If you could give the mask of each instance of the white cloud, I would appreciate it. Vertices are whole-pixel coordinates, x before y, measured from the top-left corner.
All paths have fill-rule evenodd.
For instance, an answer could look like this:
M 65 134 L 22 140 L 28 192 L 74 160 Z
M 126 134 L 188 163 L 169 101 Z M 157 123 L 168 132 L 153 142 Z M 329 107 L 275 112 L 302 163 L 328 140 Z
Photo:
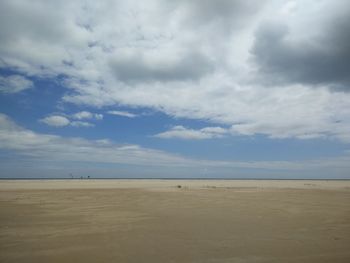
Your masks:
M 161 111 L 171 116 L 205 120 L 219 125 L 232 126 L 232 133 L 245 135 L 264 134 L 272 138 L 327 138 L 350 142 L 350 92 L 334 91 L 334 82 L 348 83 L 342 90 L 349 90 L 348 70 L 347 33 L 334 35 L 335 43 L 324 37 L 325 32 L 338 33 L 339 28 L 346 28 L 349 6 L 346 0 L 337 1 L 327 0 L 323 1 L 301 0 L 291 4 L 281 1 L 254 1 L 254 5 L 242 1 L 191 1 L 106 1 L 102 3 L 79 1 L 37 1 L 33 4 L 23 0 L 0 2 L 0 67 L 9 67 L 30 76 L 46 77 L 65 76 L 63 85 L 69 89 L 62 101 L 93 107 L 116 106 L 148 107 Z M 287 30 L 282 37 L 275 39 L 276 48 L 271 50 L 265 38 L 258 37 L 262 25 L 271 18 L 280 21 Z M 271 79 L 260 73 L 266 64 L 270 69 L 283 69 L 276 78 L 281 77 L 286 83 L 270 85 Z M 320 54 L 328 54 L 331 65 L 338 65 L 337 70 L 322 71 L 328 64 Z M 297 52 L 288 61 L 282 60 L 286 57 L 278 54 L 283 50 Z M 273 40 L 278 32 L 267 30 L 263 36 Z M 208 137 L 203 131 L 191 131 L 194 137 Z M 310 61 L 321 61 L 326 63 L 314 63 L 315 67 L 310 67 Z M 316 76 L 323 81 L 314 82 Z M 318 52 L 312 53 L 303 50 L 314 50 Z M 303 47 L 298 53 L 295 47 Z M 339 62 L 330 58 L 342 58 Z M 299 65 L 306 65 L 307 71 Z M 260 41 L 260 45 L 256 45 L 255 41 Z
M 193 140 L 209 139 L 222 137 L 229 132 L 225 129 L 220 127 L 207 127 L 199 130 L 189 129 L 182 126 L 175 126 L 170 129 L 170 130 L 154 135 L 156 137 L 166 139 L 175 138 Z
M 222 135 L 227 133 L 227 129 L 220 127 L 206 127 L 199 130 L 201 131 L 201 132 L 214 134 L 217 135 Z
M 87 111 L 80 111 L 82 112 L 78 112 L 72 115 L 72 118 L 80 120 L 85 119 L 92 119 L 101 120 L 103 119 L 103 115 L 101 114 L 92 113 Z
M 136 114 L 125 111 L 121 111 L 111 110 L 113 111 L 109 111 L 106 113 L 113 115 L 125 117 L 132 118 L 138 117 L 137 116 Z
M 70 126 L 77 127 L 94 127 L 95 125 L 91 123 L 82 121 L 72 121 L 71 123 L 70 121 Z
M 0 76 L 0 92 L 9 93 L 15 93 L 20 92 L 24 90 L 29 89 L 33 87 L 33 82 L 30 80 L 22 76 L 18 75 L 11 75 L 6 77 Z
M 101 114 L 92 113 L 87 111 L 82 111 L 74 114 L 70 116 L 65 114 L 65 116 L 57 115 L 52 115 L 39 120 L 41 122 L 46 124 L 50 126 L 59 127 L 69 126 L 76 127 L 93 127 L 96 126 L 92 123 L 85 121 L 80 121 L 86 119 L 95 120 L 99 120 L 103 119 L 103 115 Z M 70 120 L 69 117 L 70 117 L 77 120 Z
M 65 118 L 67 117 L 56 115 L 52 115 L 39 120 L 39 121 L 44 123 L 50 126 L 59 127 L 63 127 L 69 125 L 70 123 L 69 119 Z

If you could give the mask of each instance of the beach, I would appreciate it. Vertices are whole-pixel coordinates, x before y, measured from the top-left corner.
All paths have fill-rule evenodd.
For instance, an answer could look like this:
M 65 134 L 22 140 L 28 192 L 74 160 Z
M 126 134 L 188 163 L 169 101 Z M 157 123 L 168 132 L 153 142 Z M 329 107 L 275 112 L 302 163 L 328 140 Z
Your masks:
M 216 263 L 239 262 L 350 262 L 350 181 L 333 180 L 146 180 L 0 180 L 0 262 L 189 262 L 211 262 Z

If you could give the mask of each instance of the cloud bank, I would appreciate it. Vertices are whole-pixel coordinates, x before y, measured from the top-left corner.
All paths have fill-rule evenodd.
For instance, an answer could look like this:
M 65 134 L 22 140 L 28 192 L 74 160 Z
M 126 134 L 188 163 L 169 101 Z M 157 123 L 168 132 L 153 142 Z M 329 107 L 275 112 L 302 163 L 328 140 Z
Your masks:
M 0 113 L 0 150 L 8 150 L 21 157 L 42 162 L 76 162 L 122 164 L 141 165 L 159 167 L 190 167 L 198 169 L 209 168 L 228 168 L 232 169 L 236 168 L 278 170 L 293 171 L 316 171 L 324 169 L 342 169 L 347 172 L 350 168 L 350 156 L 346 154 L 340 157 L 319 160 L 297 161 L 221 161 L 203 160 L 190 158 L 136 145 L 124 144 L 118 144 L 107 139 L 93 140 L 89 140 L 77 137 L 65 137 L 35 132 L 24 128 L 18 125 L 6 115 Z M 222 129 L 215 127 L 203 128 L 201 132 L 216 133 L 220 133 Z

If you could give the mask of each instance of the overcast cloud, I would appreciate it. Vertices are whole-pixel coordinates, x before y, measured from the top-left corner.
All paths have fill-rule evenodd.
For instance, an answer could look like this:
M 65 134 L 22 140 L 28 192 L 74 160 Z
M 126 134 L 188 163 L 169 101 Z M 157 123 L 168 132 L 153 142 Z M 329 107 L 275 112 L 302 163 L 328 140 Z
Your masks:
M 317 10 L 308 14 L 309 18 L 305 23 L 306 29 L 300 29 L 301 25 L 289 24 L 287 22 L 275 21 L 266 22 L 260 25 L 255 33 L 255 40 L 252 51 L 256 63 L 259 69 L 260 73 L 264 74 L 262 80 L 269 84 L 281 85 L 292 83 L 300 83 L 308 85 L 326 85 L 333 89 L 341 88 L 349 92 L 350 86 L 350 77 L 349 73 L 350 63 L 350 4 L 342 5 L 341 1 L 337 1 L 339 6 L 329 3 L 325 3 L 321 1 Z M 334 13 L 329 14 L 327 13 L 334 8 Z M 316 28 L 313 23 L 320 23 Z M 325 17 L 319 18 L 323 13 Z M 301 23 L 298 20 L 294 23 Z

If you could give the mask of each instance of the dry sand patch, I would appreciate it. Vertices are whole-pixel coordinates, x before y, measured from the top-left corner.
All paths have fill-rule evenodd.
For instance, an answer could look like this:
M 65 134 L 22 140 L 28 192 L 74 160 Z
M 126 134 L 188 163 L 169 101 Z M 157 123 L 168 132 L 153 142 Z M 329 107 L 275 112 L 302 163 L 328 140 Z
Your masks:
M 218 188 L 176 188 L 177 182 L 174 186 L 160 191 L 151 188 L 82 189 L 30 190 L 16 190 L 0 191 L 0 245 L 1 249 L 0 262 L 169 262 L 350 262 L 350 191 L 346 189 L 314 189 Z

